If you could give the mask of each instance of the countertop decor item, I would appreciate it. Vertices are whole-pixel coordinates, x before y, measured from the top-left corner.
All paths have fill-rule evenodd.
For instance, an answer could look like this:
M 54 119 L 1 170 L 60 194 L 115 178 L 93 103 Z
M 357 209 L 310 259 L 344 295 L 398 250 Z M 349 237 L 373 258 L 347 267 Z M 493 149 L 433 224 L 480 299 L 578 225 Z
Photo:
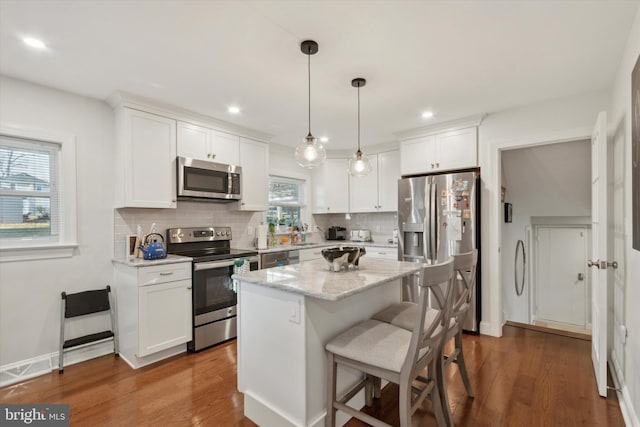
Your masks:
M 348 171 L 351 176 L 358 177 L 362 177 L 368 175 L 371 171 L 371 165 L 369 160 L 362 152 L 360 148 L 360 87 L 364 87 L 367 81 L 363 78 L 356 78 L 351 81 L 352 86 L 358 89 L 358 117 L 357 121 L 358 125 L 358 148 L 355 154 L 349 161 L 349 166 Z
M 321 250 L 322 257 L 329 263 L 330 270 L 337 272 L 343 268 L 347 269 L 352 266 L 357 267 L 359 259 L 367 253 L 364 247 L 346 246 L 340 246 L 338 247 L 329 248 Z
M 318 43 L 312 40 L 306 40 L 301 43 L 301 51 L 308 56 L 308 134 L 305 138 L 303 143 L 296 148 L 295 153 L 295 159 L 299 165 L 305 168 L 312 168 L 323 163 L 326 158 L 326 151 L 322 143 L 315 138 L 311 132 L 311 94 L 310 57 L 318 52 Z

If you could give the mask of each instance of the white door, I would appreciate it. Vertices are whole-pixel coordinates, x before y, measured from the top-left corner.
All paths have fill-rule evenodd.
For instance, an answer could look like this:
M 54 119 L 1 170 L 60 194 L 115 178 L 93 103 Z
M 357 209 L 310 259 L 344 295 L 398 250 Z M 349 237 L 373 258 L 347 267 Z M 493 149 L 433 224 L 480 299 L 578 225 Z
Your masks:
M 606 112 L 600 112 L 591 138 L 592 148 L 591 154 L 592 160 L 592 260 L 588 260 L 588 266 L 592 267 L 592 358 L 599 394 L 605 398 L 607 394 L 607 297 L 608 279 L 607 268 L 618 265 L 612 262 L 608 262 L 607 245 L 608 240 L 607 219 L 607 132 Z
M 538 227 L 536 231 L 536 308 L 535 319 L 573 325 L 585 328 L 587 321 L 586 309 L 587 287 L 586 275 L 587 241 L 586 229 L 578 227 Z

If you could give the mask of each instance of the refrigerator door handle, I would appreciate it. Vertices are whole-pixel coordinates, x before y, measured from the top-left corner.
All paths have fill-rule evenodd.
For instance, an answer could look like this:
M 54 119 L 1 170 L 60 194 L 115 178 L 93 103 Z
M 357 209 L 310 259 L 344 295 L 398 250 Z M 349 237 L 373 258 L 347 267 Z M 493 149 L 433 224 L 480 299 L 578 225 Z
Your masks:
M 438 216 L 438 202 L 437 198 L 438 194 L 437 184 L 434 182 L 432 185 L 431 203 L 430 201 L 432 211 L 430 216 L 432 217 L 431 222 L 432 232 L 430 233 L 432 236 L 432 260 L 433 262 L 437 261 L 438 255 L 438 230 L 440 222 Z
M 432 219 L 430 214 L 431 212 L 431 191 L 432 185 L 430 176 L 426 179 L 425 200 L 425 220 L 423 236 L 423 253 L 425 262 L 431 261 L 431 229 L 432 231 L 431 223 Z

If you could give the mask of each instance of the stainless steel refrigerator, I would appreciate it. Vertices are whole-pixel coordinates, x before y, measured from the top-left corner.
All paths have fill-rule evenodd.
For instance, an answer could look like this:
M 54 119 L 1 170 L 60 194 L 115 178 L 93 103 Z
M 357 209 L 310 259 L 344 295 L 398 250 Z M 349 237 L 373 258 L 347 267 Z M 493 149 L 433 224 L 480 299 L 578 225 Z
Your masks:
M 479 169 L 471 169 L 446 173 L 405 178 L 398 180 L 398 259 L 404 261 L 419 262 L 434 264 L 446 261 L 451 255 L 478 249 L 478 262 L 475 293 L 472 297 L 476 304 L 472 307 L 463 327 L 467 332 L 479 332 L 481 283 L 480 278 L 480 208 Z M 416 286 L 409 280 L 404 283 L 404 299 L 415 300 Z

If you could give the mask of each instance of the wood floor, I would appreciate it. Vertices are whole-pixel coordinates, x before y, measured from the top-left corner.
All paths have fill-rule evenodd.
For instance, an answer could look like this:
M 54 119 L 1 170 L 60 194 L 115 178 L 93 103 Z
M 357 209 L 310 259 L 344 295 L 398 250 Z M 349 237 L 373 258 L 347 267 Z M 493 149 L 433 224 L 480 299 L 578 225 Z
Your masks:
M 71 426 L 256 426 L 243 416 L 243 395 L 236 390 L 236 342 L 232 341 L 199 353 L 181 355 L 155 365 L 134 371 L 122 360 L 109 356 L 66 367 L 63 376 L 56 372 L 0 389 L 0 403 L 62 403 L 71 404 Z M 503 338 L 464 335 L 465 357 L 476 397 L 472 399 L 467 398 L 456 367 L 452 366 L 447 372 L 449 396 L 455 424 L 459 426 L 603 426 L 624 426 L 617 399 L 612 391 L 606 399 L 598 397 L 591 365 L 589 341 L 510 326 L 505 326 Z M 370 411 L 393 425 L 399 425 L 397 409 L 397 388 L 388 385 Z M 426 401 L 413 417 L 413 426 L 436 426 L 430 402 Z M 362 426 L 360 422 L 350 421 L 348 426 Z

